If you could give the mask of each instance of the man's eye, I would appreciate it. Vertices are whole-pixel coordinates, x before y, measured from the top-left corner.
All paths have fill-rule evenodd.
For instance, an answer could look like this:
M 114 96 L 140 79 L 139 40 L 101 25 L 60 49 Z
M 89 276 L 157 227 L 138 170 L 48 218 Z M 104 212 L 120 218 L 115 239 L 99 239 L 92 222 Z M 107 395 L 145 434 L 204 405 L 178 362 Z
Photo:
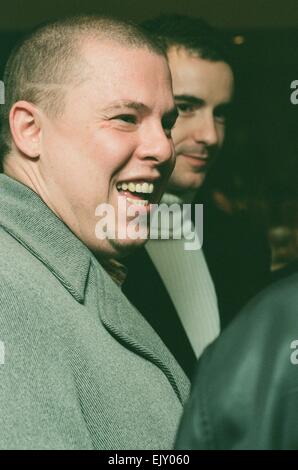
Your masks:
M 176 106 L 178 110 L 178 113 L 181 114 L 193 113 L 197 108 L 195 105 L 187 103 L 176 103 Z
M 136 124 L 137 122 L 137 117 L 135 115 L 131 114 L 120 114 L 122 115 L 118 115 L 114 117 L 113 116 L 113 120 L 118 120 L 122 121 L 126 123 L 132 124 Z
M 219 123 L 225 125 L 229 119 L 231 114 L 231 107 L 228 105 L 223 105 L 216 108 L 214 110 L 214 119 Z
M 227 116 L 223 113 L 215 113 L 214 116 L 215 121 L 221 124 L 225 124 L 226 122 Z

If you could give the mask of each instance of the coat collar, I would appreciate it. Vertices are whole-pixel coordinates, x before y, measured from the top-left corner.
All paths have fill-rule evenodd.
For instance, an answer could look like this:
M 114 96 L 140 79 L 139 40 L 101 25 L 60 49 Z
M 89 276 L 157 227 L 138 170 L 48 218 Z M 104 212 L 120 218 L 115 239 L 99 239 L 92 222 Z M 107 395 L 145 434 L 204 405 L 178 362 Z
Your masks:
M 90 251 L 51 210 L 36 193 L 26 186 L 1 173 L 0 178 L 0 225 L 32 253 L 36 257 L 49 268 L 49 269 L 78 302 L 84 302 L 85 287 L 89 270 L 91 255 Z

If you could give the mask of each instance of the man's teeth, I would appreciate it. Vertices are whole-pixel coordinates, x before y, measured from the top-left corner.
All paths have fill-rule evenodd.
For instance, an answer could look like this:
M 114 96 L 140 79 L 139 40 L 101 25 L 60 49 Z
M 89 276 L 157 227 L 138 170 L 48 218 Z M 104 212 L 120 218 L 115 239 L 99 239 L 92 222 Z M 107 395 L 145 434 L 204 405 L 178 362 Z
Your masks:
M 149 202 L 148 200 L 142 200 L 134 199 L 127 197 L 127 201 L 132 204 L 139 206 L 146 206 L 150 203 Z
M 120 190 L 127 191 L 127 190 L 132 193 L 140 193 L 149 194 L 153 193 L 154 189 L 154 185 L 151 183 L 143 182 L 145 183 L 137 183 L 129 182 L 127 183 L 120 183 L 117 185 L 117 189 Z

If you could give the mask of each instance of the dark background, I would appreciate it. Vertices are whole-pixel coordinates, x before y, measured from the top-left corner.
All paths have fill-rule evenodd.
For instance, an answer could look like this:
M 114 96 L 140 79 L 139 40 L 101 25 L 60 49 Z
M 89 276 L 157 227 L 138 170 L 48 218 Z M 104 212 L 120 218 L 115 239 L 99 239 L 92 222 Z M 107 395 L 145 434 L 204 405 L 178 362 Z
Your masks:
M 271 228 L 286 227 L 292 229 L 292 258 L 298 254 L 298 106 L 293 105 L 290 100 L 291 91 L 290 85 L 293 80 L 298 80 L 298 0 L 158 0 L 141 1 L 133 0 L 120 1 L 114 0 L 32 1 L 18 0 L 6 1 L 0 0 L 0 71 L 1 77 L 5 61 L 13 44 L 24 33 L 41 22 L 74 13 L 106 13 L 137 21 L 141 21 L 161 13 L 179 13 L 203 17 L 213 25 L 222 29 L 224 35 L 230 43 L 235 64 L 237 87 L 235 102 L 235 112 L 227 131 L 227 137 L 222 157 L 209 180 L 209 185 L 223 193 L 239 208 L 247 207 L 254 213 L 255 219 L 261 220 L 267 225 L 269 236 Z M 234 44 L 239 35 L 241 44 Z
M 33 0 L 1 0 L 0 30 L 4 31 L 28 29 L 42 21 L 55 18 L 59 16 L 79 12 L 94 12 L 115 14 L 124 18 L 130 18 L 137 21 L 162 13 L 173 12 L 199 16 L 203 16 L 215 26 L 227 29 L 279 29 L 294 28 L 298 26 L 298 9 L 297 0 L 162 0 L 152 0 L 148 1 L 136 0 L 54 0 L 50 2 Z

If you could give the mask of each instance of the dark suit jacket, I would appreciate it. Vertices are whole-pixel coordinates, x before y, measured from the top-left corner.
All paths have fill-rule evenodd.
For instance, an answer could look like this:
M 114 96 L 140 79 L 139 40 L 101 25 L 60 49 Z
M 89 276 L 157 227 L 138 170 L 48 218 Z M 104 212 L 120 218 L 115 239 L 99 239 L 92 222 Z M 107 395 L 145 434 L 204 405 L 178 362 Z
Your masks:
M 203 354 L 199 361 L 191 396 L 185 410 L 178 436 L 176 447 L 180 449 L 298 449 L 298 422 L 297 418 L 298 396 L 298 318 L 297 310 L 298 300 L 298 274 L 295 274 L 276 283 L 253 299 L 226 330 Z
M 217 293 L 222 328 L 226 327 L 245 304 L 260 291 L 269 284 L 271 279 L 270 275 L 271 255 L 269 244 L 264 230 L 254 222 L 246 211 L 240 212 L 233 215 L 229 215 L 220 210 L 209 201 L 204 206 L 204 243 L 203 247 L 205 256 Z
M 206 260 L 215 285 L 218 299 L 221 327 L 223 328 L 229 323 L 244 304 L 269 282 L 270 274 L 270 257 L 269 246 L 263 234 L 255 230 L 245 214 L 230 216 L 209 205 L 206 209 L 204 204 L 204 240 L 203 247 Z M 142 248 L 126 259 L 126 265 L 128 269 L 128 275 L 123 287 L 123 292 L 145 317 L 163 340 L 189 377 L 191 377 L 196 361 L 195 356 L 175 308 L 159 274 L 145 249 Z

